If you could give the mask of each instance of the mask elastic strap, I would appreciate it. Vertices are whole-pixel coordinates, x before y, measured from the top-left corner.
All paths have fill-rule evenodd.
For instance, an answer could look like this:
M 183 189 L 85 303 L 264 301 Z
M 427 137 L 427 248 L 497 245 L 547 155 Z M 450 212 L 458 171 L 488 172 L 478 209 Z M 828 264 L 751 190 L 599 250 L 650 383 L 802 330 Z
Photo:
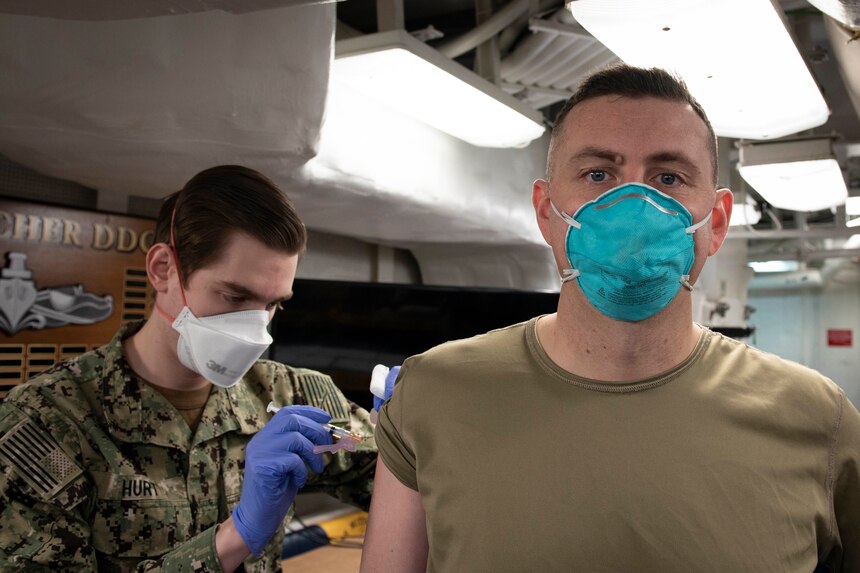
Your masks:
M 692 291 L 693 287 L 689 281 L 690 277 L 689 273 L 686 275 L 681 275 L 680 280 L 681 285 L 685 287 L 688 291 Z
M 577 229 L 581 229 L 581 224 L 572 217 L 559 211 L 556 207 L 552 201 L 550 201 L 550 205 L 555 214 L 563 220 L 569 225 Z
M 188 307 L 185 294 L 182 284 L 182 280 L 179 260 L 178 253 L 175 246 L 174 231 L 176 209 L 175 205 L 171 215 L 170 236 L 170 245 L 174 255 L 176 263 L 181 295 L 184 307 Z
M 165 311 L 162 309 L 160 305 L 156 302 L 154 306 L 159 313 L 172 324 L 174 321 L 175 323 L 175 317 L 170 315 Z
M 558 210 L 552 201 L 550 201 L 550 205 L 553 212 L 570 226 L 576 229 L 581 229 L 581 224 L 572 217 Z M 580 271 L 575 269 L 569 268 L 562 271 L 561 283 L 563 284 L 576 278 L 580 275 Z
M 709 212 L 707 216 L 701 221 L 691 226 L 686 228 L 685 230 L 687 234 L 692 234 L 708 222 L 709 222 L 711 218 L 712 212 Z
M 692 234 L 708 222 L 709 222 L 711 218 L 712 212 L 709 212 L 707 216 L 701 221 L 685 229 L 687 234 Z M 693 287 L 689 280 L 691 275 L 681 275 L 679 280 L 682 286 L 683 286 L 689 291 L 693 291 Z
M 171 217 L 170 232 L 170 246 L 175 258 L 181 295 L 184 307 L 188 307 L 183 286 L 179 263 L 178 253 L 175 246 L 174 231 L 176 208 L 174 207 Z M 162 309 L 160 305 L 156 302 L 155 307 L 160 314 L 172 324 L 175 320 L 175 318 Z
M 564 269 L 562 273 L 561 283 L 563 284 L 576 278 L 580 275 L 580 271 L 576 269 Z

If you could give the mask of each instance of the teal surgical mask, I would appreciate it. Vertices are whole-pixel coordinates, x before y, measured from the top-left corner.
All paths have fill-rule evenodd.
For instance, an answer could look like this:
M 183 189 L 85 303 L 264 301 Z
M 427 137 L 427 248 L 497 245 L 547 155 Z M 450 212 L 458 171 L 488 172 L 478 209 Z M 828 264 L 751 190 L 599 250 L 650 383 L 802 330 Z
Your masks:
M 693 233 L 710 220 L 710 214 L 701 221 L 693 225 L 691 213 L 675 199 L 647 185 L 636 183 L 629 183 L 614 188 L 582 206 L 571 216 L 561 212 L 550 202 L 552 210 L 570 226 L 566 236 L 566 255 L 571 267 L 563 271 L 562 283 L 575 279 L 591 304 L 605 315 L 616 320 L 634 322 L 646 319 L 658 313 L 668 305 L 682 286 L 692 291 L 689 273 L 694 261 L 694 246 Z

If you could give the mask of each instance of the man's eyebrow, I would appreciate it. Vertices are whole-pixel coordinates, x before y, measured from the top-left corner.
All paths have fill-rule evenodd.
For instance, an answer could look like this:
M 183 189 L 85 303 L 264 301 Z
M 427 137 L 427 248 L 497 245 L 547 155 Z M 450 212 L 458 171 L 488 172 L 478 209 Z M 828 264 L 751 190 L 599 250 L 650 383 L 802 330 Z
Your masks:
M 702 172 L 687 155 L 679 151 L 663 151 L 651 155 L 646 158 L 648 163 L 674 163 L 681 164 L 688 171 L 696 177 Z M 579 151 L 568 159 L 568 163 L 574 163 L 578 161 L 595 158 L 607 160 L 618 165 L 623 165 L 625 162 L 624 157 L 620 154 L 608 149 L 588 146 Z
M 624 159 L 622 155 L 608 149 L 589 146 L 584 148 L 569 158 L 567 162 L 572 163 L 586 159 L 591 159 L 595 158 L 607 160 L 613 163 L 620 165 L 624 165 Z
M 217 284 L 223 288 L 228 289 L 238 295 L 253 300 L 263 301 L 265 299 L 253 291 L 242 285 L 227 281 L 218 281 Z M 276 301 L 271 302 L 283 302 L 289 300 L 293 295 L 292 291 Z
M 676 163 L 682 165 L 684 169 L 691 173 L 694 176 L 699 176 L 701 171 L 687 155 L 679 151 L 666 151 L 653 154 L 647 157 L 646 159 L 648 163 Z

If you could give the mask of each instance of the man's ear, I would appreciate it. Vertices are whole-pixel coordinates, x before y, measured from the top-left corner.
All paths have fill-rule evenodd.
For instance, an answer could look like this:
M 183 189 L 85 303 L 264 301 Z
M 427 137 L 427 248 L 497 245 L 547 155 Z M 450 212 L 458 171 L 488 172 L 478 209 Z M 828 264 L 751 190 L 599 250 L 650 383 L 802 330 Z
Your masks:
M 712 211 L 711 230 L 711 241 L 708 255 L 713 256 L 720 248 L 728 233 L 733 204 L 733 195 L 731 191 L 725 187 L 716 191 L 716 200 Z
M 168 279 L 171 273 L 177 272 L 174 262 L 174 258 L 170 246 L 164 243 L 155 243 L 148 251 L 146 257 L 146 268 L 148 280 L 157 293 L 166 293 L 168 288 Z
M 533 188 L 532 201 L 538 225 L 543 237 L 547 244 L 551 244 L 550 237 L 550 224 L 551 216 L 549 190 L 549 182 L 543 179 L 536 179 L 533 184 Z

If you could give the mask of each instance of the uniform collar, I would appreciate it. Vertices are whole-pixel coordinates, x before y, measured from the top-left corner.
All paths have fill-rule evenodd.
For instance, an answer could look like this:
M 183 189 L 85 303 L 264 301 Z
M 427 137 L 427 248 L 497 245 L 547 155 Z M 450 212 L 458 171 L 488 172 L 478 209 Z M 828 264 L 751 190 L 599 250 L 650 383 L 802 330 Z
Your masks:
M 122 340 L 137 333 L 145 322 L 141 321 L 124 325 L 104 348 L 104 373 L 101 383 L 101 392 L 103 413 L 112 435 L 123 442 L 144 443 L 177 448 L 187 452 L 192 444 L 215 438 L 230 431 L 236 431 L 241 434 L 253 434 L 260 430 L 267 417 L 263 407 L 262 415 L 249 415 L 248 406 L 257 402 L 247 389 L 244 380 L 230 388 L 215 387 L 209 397 L 195 435 L 193 436 L 181 416 L 162 395 L 141 379 L 129 366 L 123 353 Z

